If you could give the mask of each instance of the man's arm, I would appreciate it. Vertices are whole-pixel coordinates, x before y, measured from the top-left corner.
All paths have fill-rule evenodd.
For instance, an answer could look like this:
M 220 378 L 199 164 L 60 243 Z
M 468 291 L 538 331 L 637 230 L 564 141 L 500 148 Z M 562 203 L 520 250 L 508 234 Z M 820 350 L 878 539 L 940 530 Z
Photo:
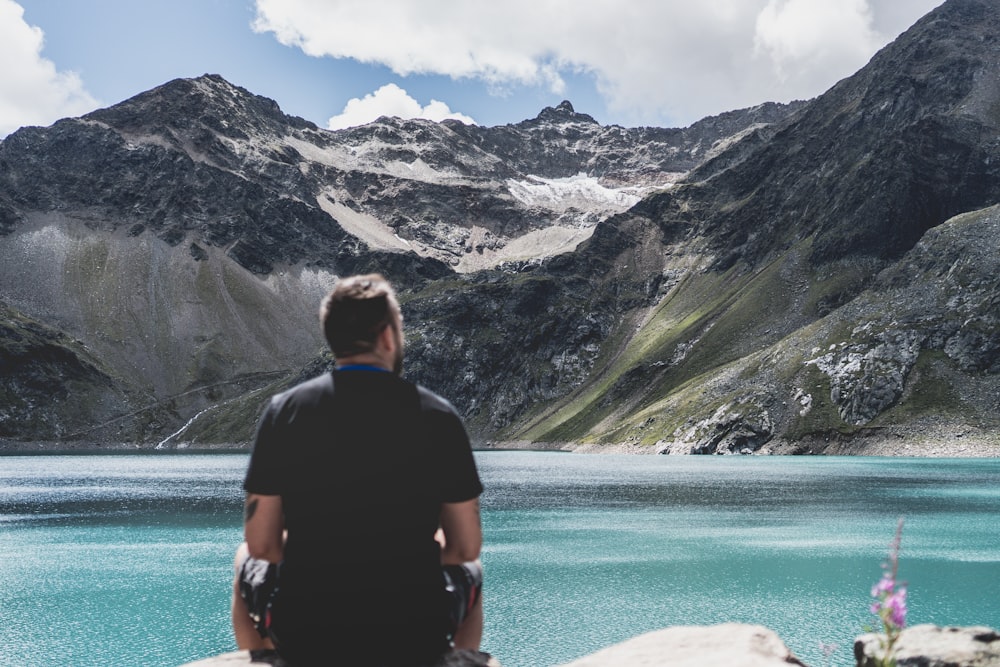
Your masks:
M 442 504 L 440 521 L 445 540 L 445 544 L 441 556 L 442 564 L 459 564 L 478 559 L 482 544 L 482 533 L 478 497 L 464 502 Z
M 244 537 L 251 557 L 273 563 L 280 563 L 283 557 L 283 542 L 284 520 L 281 495 L 264 495 L 248 493 L 246 498 L 244 512 Z

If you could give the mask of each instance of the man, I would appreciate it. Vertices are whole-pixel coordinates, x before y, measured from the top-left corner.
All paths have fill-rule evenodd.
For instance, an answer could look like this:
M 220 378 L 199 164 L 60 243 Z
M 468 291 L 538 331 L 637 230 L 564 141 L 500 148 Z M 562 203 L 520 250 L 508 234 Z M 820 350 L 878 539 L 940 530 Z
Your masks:
M 335 370 L 273 397 L 262 415 L 245 482 L 245 542 L 238 555 L 233 620 L 238 646 L 251 649 L 275 646 L 280 656 L 295 665 L 332 664 L 427 664 L 450 647 L 478 649 L 482 631 L 481 570 L 477 560 L 482 541 L 478 499 L 482 489 L 466 432 L 453 407 L 440 396 L 400 378 L 403 355 L 402 316 L 393 290 L 381 275 L 365 275 L 339 280 L 320 308 L 321 325 L 336 361 Z

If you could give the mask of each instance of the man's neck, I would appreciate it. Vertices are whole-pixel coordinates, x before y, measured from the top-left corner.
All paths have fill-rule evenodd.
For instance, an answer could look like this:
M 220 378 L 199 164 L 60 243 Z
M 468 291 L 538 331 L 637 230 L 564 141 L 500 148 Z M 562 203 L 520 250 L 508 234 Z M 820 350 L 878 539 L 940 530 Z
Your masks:
M 361 354 L 348 357 L 338 358 L 335 364 L 335 369 L 340 370 L 352 368 L 361 368 L 376 369 L 391 372 L 393 367 L 379 356 L 374 354 Z

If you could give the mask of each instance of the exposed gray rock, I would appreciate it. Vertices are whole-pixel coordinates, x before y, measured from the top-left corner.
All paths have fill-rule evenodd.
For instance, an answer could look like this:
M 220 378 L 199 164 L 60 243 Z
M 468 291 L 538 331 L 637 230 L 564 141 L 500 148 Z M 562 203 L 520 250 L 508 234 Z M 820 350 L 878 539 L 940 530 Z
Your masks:
M 1000 259 L 991 244 L 1000 242 L 1000 207 L 994 206 L 983 210 L 970 212 L 930 231 L 902 261 L 879 276 L 874 289 L 892 298 L 892 314 L 899 319 L 920 326 L 927 336 L 925 347 L 942 350 L 964 370 L 972 372 L 1000 373 Z
M 988 627 L 942 627 L 929 624 L 923 624 L 904 629 L 896 643 L 894 654 L 898 667 L 1000 667 L 1000 633 Z M 858 667 L 878 667 L 884 652 L 881 635 L 867 634 L 856 639 L 854 652 Z
M 693 423 L 675 432 L 671 440 L 665 440 L 657 443 L 657 454 L 752 454 L 773 437 L 774 425 L 767 409 L 762 403 L 765 397 L 750 395 L 726 404 L 718 408 L 710 417 Z
M 902 395 L 907 375 L 918 358 L 922 336 L 912 331 L 890 331 L 880 332 L 868 343 L 843 343 L 835 350 L 807 362 L 814 365 L 830 377 L 831 399 L 837 406 L 840 416 L 846 423 L 859 425 L 867 423 L 896 401 Z M 865 337 L 865 326 L 852 332 L 851 341 Z
M 863 322 L 853 327 L 849 337 L 824 353 L 814 355 L 804 363 L 815 366 L 829 377 L 833 402 L 845 423 L 859 425 L 868 423 L 896 403 L 906 391 L 908 376 L 922 353 L 942 352 L 960 369 L 986 379 L 1000 371 L 1000 278 L 1000 260 L 990 248 L 1000 241 L 1000 206 L 958 216 L 933 230 L 898 263 L 878 276 L 872 289 L 862 294 L 855 302 L 830 319 L 845 322 Z M 993 406 L 983 405 L 971 394 L 967 400 L 985 413 Z M 955 395 L 970 393 L 960 382 L 953 385 Z

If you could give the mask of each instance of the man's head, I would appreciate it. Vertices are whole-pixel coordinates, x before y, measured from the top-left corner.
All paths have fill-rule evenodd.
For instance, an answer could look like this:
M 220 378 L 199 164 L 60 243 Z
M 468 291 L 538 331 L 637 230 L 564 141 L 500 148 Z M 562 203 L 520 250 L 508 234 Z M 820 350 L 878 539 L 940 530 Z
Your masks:
M 403 340 L 402 335 L 402 319 L 399 305 L 391 285 L 380 274 L 345 277 L 338 281 L 328 296 L 323 300 L 320 311 L 320 318 L 325 337 L 337 361 L 355 357 L 386 356 L 392 346 L 391 357 L 385 360 L 397 374 L 401 373 Z

